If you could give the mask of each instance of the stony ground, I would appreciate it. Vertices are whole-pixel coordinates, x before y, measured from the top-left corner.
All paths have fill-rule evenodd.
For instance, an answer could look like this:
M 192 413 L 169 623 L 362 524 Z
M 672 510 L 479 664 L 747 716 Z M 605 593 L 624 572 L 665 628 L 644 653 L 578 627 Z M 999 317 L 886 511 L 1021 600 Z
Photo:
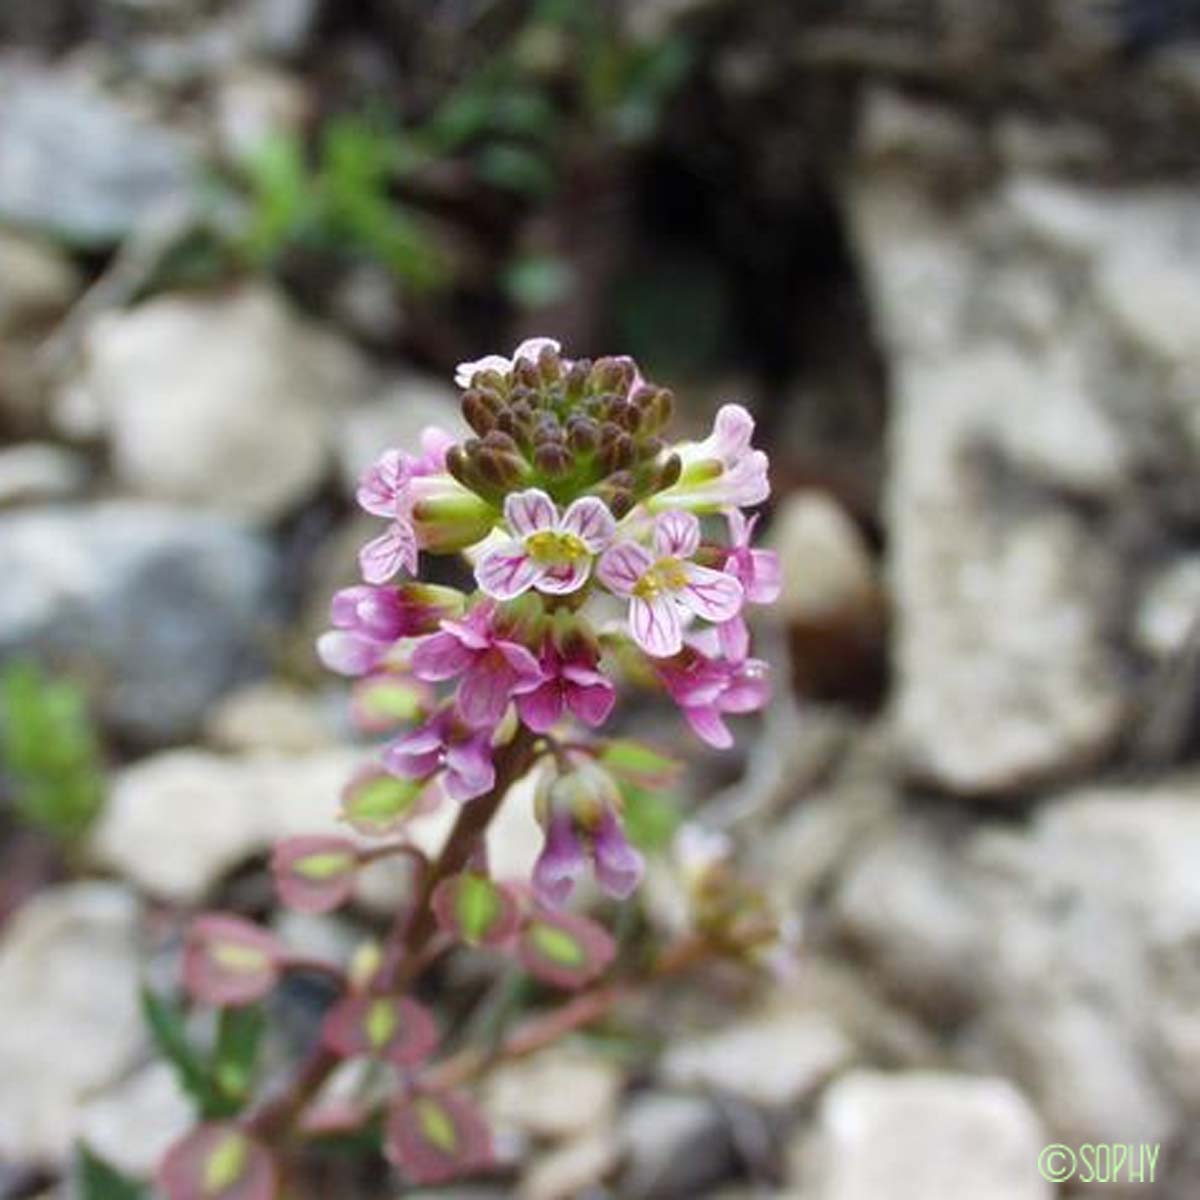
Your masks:
M 83 851 L 70 858 L 5 816 L 0 846 L 0 1197 L 55 1196 L 77 1138 L 129 1173 L 145 1173 L 190 1117 L 170 1071 L 153 1058 L 136 1004 L 139 979 L 171 980 L 185 914 L 204 903 L 270 912 L 264 857 L 275 837 L 331 827 L 338 787 L 358 759 L 341 687 L 322 676 L 310 648 L 333 590 L 351 579 L 362 528 L 351 507 L 354 480 L 375 454 L 434 421 L 454 425 L 450 366 L 543 330 L 607 351 L 625 293 L 604 264 L 631 260 L 635 295 L 660 294 L 704 328 L 706 287 L 731 333 L 658 371 L 693 401 L 697 428 L 717 398 L 741 398 L 759 413 L 777 469 L 768 539 L 785 558 L 786 594 L 761 629 L 779 677 L 779 698 L 730 760 L 696 756 L 666 712 L 642 713 L 691 756 L 687 819 L 726 829 L 785 919 L 796 961 L 769 983 L 713 971 L 632 1008 L 615 1040 L 582 1039 L 495 1074 L 486 1088 L 507 1172 L 501 1181 L 444 1195 L 817 1200 L 1043 1200 L 1059 1193 L 1036 1169 L 1047 1142 L 1160 1144 L 1158 1182 L 1105 1193 L 1182 1200 L 1200 1193 L 1200 713 L 1200 193 L 1200 52 L 1192 46 L 1194 4 L 1139 4 L 1078 24 L 1079 5 L 854 5 L 835 23 L 816 5 L 663 2 L 634 6 L 629 37 L 694 37 L 701 63 L 648 143 L 584 155 L 574 168 L 604 200 L 577 237 L 577 204 L 521 200 L 462 217 L 452 187 L 432 206 L 468 262 L 451 298 L 423 300 L 373 262 L 186 266 L 224 216 L 197 205 L 198 181 L 274 131 L 311 130 L 328 94 L 399 85 L 405 36 L 463 38 L 482 5 L 447 5 L 439 22 L 417 22 L 408 7 L 258 0 L 242 4 L 49 0 L 0 12 L 0 656 L 35 653 L 88 690 L 106 743 L 109 800 Z M 405 880 L 379 869 L 345 918 L 274 918 L 289 941 L 341 958 L 394 907 Z M 558 252 L 587 287 L 532 308 L 501 300 L 489 274 L 508 241 Z M 540 841 L 526 797 L 515 797 L 492 839 L 499 874 L 526 873 Z M 656 864 L 641 901 L 651 934 L 673 923 L 670 865 Z M 297 1043 L 316 1020 L 312 995 L 283 994 L 278 1016 Z M 651 305 L 647 354 L 680 332 Z M 397 1194 L 379 1179 L 354 1194 Z

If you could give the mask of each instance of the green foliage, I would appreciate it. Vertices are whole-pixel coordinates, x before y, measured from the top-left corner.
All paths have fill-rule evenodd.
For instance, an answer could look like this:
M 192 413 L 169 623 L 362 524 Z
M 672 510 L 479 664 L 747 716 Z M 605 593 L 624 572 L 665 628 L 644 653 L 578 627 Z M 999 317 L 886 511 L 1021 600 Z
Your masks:
M 182 1009 L 146 987 L 141 993 L 143 1015 L 157 1049 L 173 1066 L 181 1087 L 193 1101 L 204 1120 L 228 1118 L 240 1112 L 251 1095 L 259 1053 L 266 1024 L 263 1010 L 256 1006 L 221 1010 L 215 1043 L 210 1053 L 194 1045 L 188 1034 Z
M 80 1200 L 149 1200 L 149 1191 L 139 1183 L 125 1176 L 81 1144 L 77 1148 L 74 1167 L 77 1194 Z
M 660 853 L 669 846 L 683 818 L 677 802 L 670 794 L 646 789 L 623 781 L 620 785 L 623 803 L 622 819 L 626 835 L 633 844 L 647 853 Z
M 69 843 L 82 838 L 101 811 L 105 797 L 104 775 L 99 740 L 88 714 L 86 702 L 81 690 L 68 680 L 50 679 L 33 663 L 15 661 L 0 674 L 0 760 L 7 794 L 20 818 Z

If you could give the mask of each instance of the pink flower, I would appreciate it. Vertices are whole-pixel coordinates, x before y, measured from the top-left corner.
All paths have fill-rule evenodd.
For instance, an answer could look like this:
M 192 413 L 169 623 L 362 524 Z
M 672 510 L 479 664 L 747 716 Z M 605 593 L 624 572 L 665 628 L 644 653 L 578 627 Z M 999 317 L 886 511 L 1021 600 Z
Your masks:
M 463 620 L 442 620 L 440 632 L 423 639 L 413 653 L 411 666 L 414 674 L 426 682 L 438 682 L 461 676 L 457 697 L 457 710 L 462 719 L 473 728 L 493 728 L 502 718 L 510 700 L 533 690 L 543 682 L 543 674 L 534 655 L 522 644 L 502 637 L 494 628 L 495 605 L 488 603 L 478 604 Z
M 384 750 L 383 761 L 389 773 L 422 781 L 441 769 L 443 789 L 452 800 L 463 803 L 491 790 L 495 783 L 490 730 L 468 730 L 460 726 L 450 708 L 446 708 L 422 726 L 392 741 Z
M 395 588 L 361 585 L 340 590 L 333 598 L 331 616 L 334 629 L 322 635 L 317 642 L 318 655 L 327 667 L 343 675 L 362 676 L 380 666 L 398 639 L 426 634 L 436 629 L 440 620 L 460 613 L 463 605 L 461 594 L 453 589 L 431 585 L 409 584 Z
M 358 503 L 367 513 L 382 517 L 394 517 L 403 510 L 404 498 L 413 479 L 445 472 L 447 451 L 455 444 L 454 436 L 432 425 L 421 433 L 422 454 L 414 455 L 399 449 L 388 450 L 362 475 L 357 492 Z
M 458 364 L 455 373 L 455 385 L 461 388 L 469 388 L 476 374 L 489 371 L 504 375 L 509 374 L 519 361 L 536 362 L 544 349 L 548 348 L 557 354 L 561 351 L 560 343 L 545 336 L 524 340 L 516 349 L 511 359 L 507 359 L 499 355 L 490 355 L 478 360 Z
M 548 807 L 545 844 L 532 872 L 535 891 L 542 903 L 555 907 L 564 904 L 591 859 L 597 884 L 613 898 L 626 899 L 638 885 L 644 872 L 644 859 L 628 842 L 619 818 L 620 794 L 610 774 L 597 764 L 588 761 L 551 783 L 545 803 Z
M 703 741 L 721 750 L 733 746 L 733 737 L 723 719 L 725 715 L 755 712 L 764 707 L 770 698 L 769 667 L 763 660 L 754 659 L 732 662 L 707 657 L 691 646 L 677 659 L 657 665 L 659 676 L 693 730 Z
M 585 723 L 594 728 L 603 725 L 610 714 L 616 699 L 616 691 L 608 677 L 597 669 L 597 660 L 581 645 L 565 656 L 548 638 L 540 660 L 544 681 L 533 690 L 517 698 L 516 703 L 521 720 L 535 732 L 544 733 L 550 730 L 568 710 Z
M 552 499 L 538 488 L 507 496 L 504 505 L 505 519 L 513 537 L 484 552 L 476 565 L 476 580 L 484 591 L 497 600 L 510 600 L 532 588 L 547 594 L 565 594 L 578 590 L 587 581 L 593 558 L 607 547 L 615 531 L 615 520 L 602 501 L 589 495 L 575 500 L 561 517 Z
M 598 564 L 598 577 L 614 594 L 630 597 L 629 623 L 632 636 L 648 655 L 668 658 L 682 649 L 684 617 L 689 613 L 718 624 L 737 617 L 743 602 L 742 585 L 730 575 L 688 561 L 700 546 L 700 521 L 691 513 L 670 510 L 656 517 L 653 530 L 654 554 L 637 542 L 621 542 L 609 548 Z
M 679 481 L 670 488 L 651 498 L 647 505 L 653 510 L 660 511 L 672 508 L 682 508 L 697 512 L 715 512 L 757 505 L 766 500 L 770 493 L 767 455 L 751 446 L 755 423 L 750 413 L 740 405 L 730 404 L 722 407 L 717 413 L 712 434 L 702 442 L 683 443 L 673 449 L 683 462 Z
M 772 604 L 778 599 L 781 589 L 781 570 L 778 556 L 774 551 L 751 548 L 752 535 L 759 519 L 758 513 L 748 518 L 738 508 L 726 513 L 730 532 L 731 546 L 724 565 L 724 570 L 740 582 L 747 602 L 755 604 Z M 726 658 L 735 662 L 744 660 L 749 653 L 750 637 L 744 618 L 740 615 L 720 625 L 721 647 Z

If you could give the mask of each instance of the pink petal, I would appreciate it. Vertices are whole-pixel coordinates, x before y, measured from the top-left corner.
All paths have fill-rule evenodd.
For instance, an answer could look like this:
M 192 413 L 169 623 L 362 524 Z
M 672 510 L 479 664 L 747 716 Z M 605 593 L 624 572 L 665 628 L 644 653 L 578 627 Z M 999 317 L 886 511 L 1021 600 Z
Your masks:
M 460 674 L 474 662 L 478 652 L 464 646 L 461 640 L 451 632 L 441 632 L 422 639 L 413 652 L 411 663 L 413 673 L 424 682 L 438 682 L 453 678 Z
M 632 598 L 630 605 L 630 627 L 633 638 L 645 652 L 653 657 L 669 657 L 679 652 L 682 647 L 682 624 L 679 611 L 674 602 L 668 597 L 661 595 L 649 601 L 638 597 Z
M 597 576 L 607 589 L 620 596 L 628 596 L 642 577 L 653 565 L 654 560 L 647 549 L 635 542 L 623 542 L 612 546 L 603 554 L 597 565 Z
M 568 507 L 559 526 L 563 532 L 571 533 L 578 537 L 592 554 L 598 554 L 606 548 L 615 534 L 616 522 L 606 505 L 597 497 L 585 496 L 577 499 Z
M 768 703 L 771 693 L 770 668 L 764 660 L 748 659 L 740 666 L 720 700 L 720 706 L 723 711 L 731 713 L 748 713 L 760 711 Z
M 607 810 L 593 836 L 593 851 L 596 879 L 602 889 L 609 895 L 620 900 L 627 899 L 637 887 L 643 877 L 645 865 L 642 855 L 630 845 L 618 820 L 612 810 Z
M 601 676 L 592 682 L 569 684 L 566 690 L 567 703 L 575 716 L 593 728 L 603 725 L 610 715 L 616 699 L 616 690 L 606 678 Z
M 475 572 L 476 580 L 482 590 L 494 599 L 505 601 L 519 596 L 538 580 L 544 570 L 526 552 L 521 542 L 514 540 L 508 541 L 484 553 L 476 563 Z
M 733 509 L 726 513 L 729 530 L 731 547 L 742 548 L 748 546 L 752 538 L 754 530 L 759 520 L 759 514 L 754 514 L 748 518 L 740 509 Z
M 516 701 L 519 715 L 526 726 L 536 733 L 547 733 L 562 717 L 564 709 L 564 699 L 562 689 L 556 680 L 544 683 L 526 694 L 518 697 Z
M 502 718 L 511 696 L 514 673 L 502 655 L 490 652 L 478 659 L 461 681 L 457 696 L 457 710 L 464 721 L 473 728 L 493 728 Z
M 584 851 L 569 816 L 559 814 L 552 818 L 541 853 L 534 866 L 532 880 L 536 895 L 541 902 L 550 907 L 560 907 L 565 903 L 586 866 Z
M 576 591 L 585 584 L 590 572 L 591 563 L 587 560 L 579 560 L 547 568 L 534 585 L 538 591 L 546 594 L 563 595 Z
M 697 615 L 707 620 L 718 623 L 731 620 L 740 613 L 744 597 L 742 588 L 736 579 L 722 572 L 688 563 L 685 568 L 688 584 L 677 593 L 679 601 Z
M 690 559 L 699 547 L 701 534 L 699 520 L 694 514 L 680 510 L 671 510 L 661 514 L 656 518 L 654 526 L 654 546 L 658 556 Z
M 545 680 L 545 675 L 537 659 L 525 646 L 509 641 L 498 641 L 495 645 L 495 649 L 505 660 L 515 677 L 512 687 L 514 693 L 524 693 L 541 684 Z
M 754 418 L 743 406 L 736 404 L 726 404 L 718 411 L 714 423 L 714 428 L 709 442 L 718 457 L 728 465 L 749 450 L 755 426 Z
M 729 749 L 734 743 L 733 737 L 717 709 L 713 706 L 683 707 L 683 714 L 693 730 L 703 741 L 717 749 Z
M 720 624 L 718 628 L 721 652 L 728 661 L 738 663 L 744 660 L 749 652 L 750 644 L 749 630 L 744 619 L 739 616 L 731 620 Z
M 422 431 L 420 437 L 422 452 L 421 468 L 433 473 L 444 471 L 447 453 L 457 442 L 456 437 L 438 426 L 427 426 Z
M 491 752 L 490 737 L 486 735 L 480 735 L 449 745 L 446 755 L 446 773 L 443 785 L 450 798 L 459 803 L 464 803 L 488 792 L 495 786 L 496 774 Z
M 318 638 L 316 646 L 319 659 L 329 669 L 339 674 L 355 677 L 364 675 L 375 668 L 386 655 L 390 645 L 347 630 L 333 630 L 323 634 Z
M 553 530 L 557 522 L 557 510 L 552 499 L 543 491 L 536 488 L 508 495 L 504 504 L 504 515 L 511 532 L 518 538 L 524 538 L 538 532 Z
M 371 584 L 387 583 L 402 567 L 415 575 L 417 568 L 417 540 L 411 525 L 404 521 L 394 521 L 384 534 L 367 543 L 360 551 L 359 562 L 364 579 Z
M 779 598 L 782 586 L 781 566 L 778 554 L 773 551 L 756 549 L 750 551 L 751 565 L 749 573 L 749 579 L 745 581 L 746 598 L 751 602 L 757 604 L 772 604 Z

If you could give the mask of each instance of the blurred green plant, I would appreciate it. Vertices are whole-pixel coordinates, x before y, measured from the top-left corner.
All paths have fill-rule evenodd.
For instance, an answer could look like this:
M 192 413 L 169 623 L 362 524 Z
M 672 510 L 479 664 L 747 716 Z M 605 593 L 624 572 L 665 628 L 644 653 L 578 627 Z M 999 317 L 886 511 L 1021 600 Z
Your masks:
M 80 1144 L 76 1152 L 73 1174 L 75 1186 L 73 1192 L 82 1200 L 149 1200 L 150 1192 L 139 1183 L 128 1178 L 85 1146 Z
M 18 817 L 71 845 L 83 837 L 102 810 L 106 795 L 101 747 L 82 690 L 70 680 L 50 678 L 32 662 L 11 662 L 0 675 L 0 764 L 5 794 Z

